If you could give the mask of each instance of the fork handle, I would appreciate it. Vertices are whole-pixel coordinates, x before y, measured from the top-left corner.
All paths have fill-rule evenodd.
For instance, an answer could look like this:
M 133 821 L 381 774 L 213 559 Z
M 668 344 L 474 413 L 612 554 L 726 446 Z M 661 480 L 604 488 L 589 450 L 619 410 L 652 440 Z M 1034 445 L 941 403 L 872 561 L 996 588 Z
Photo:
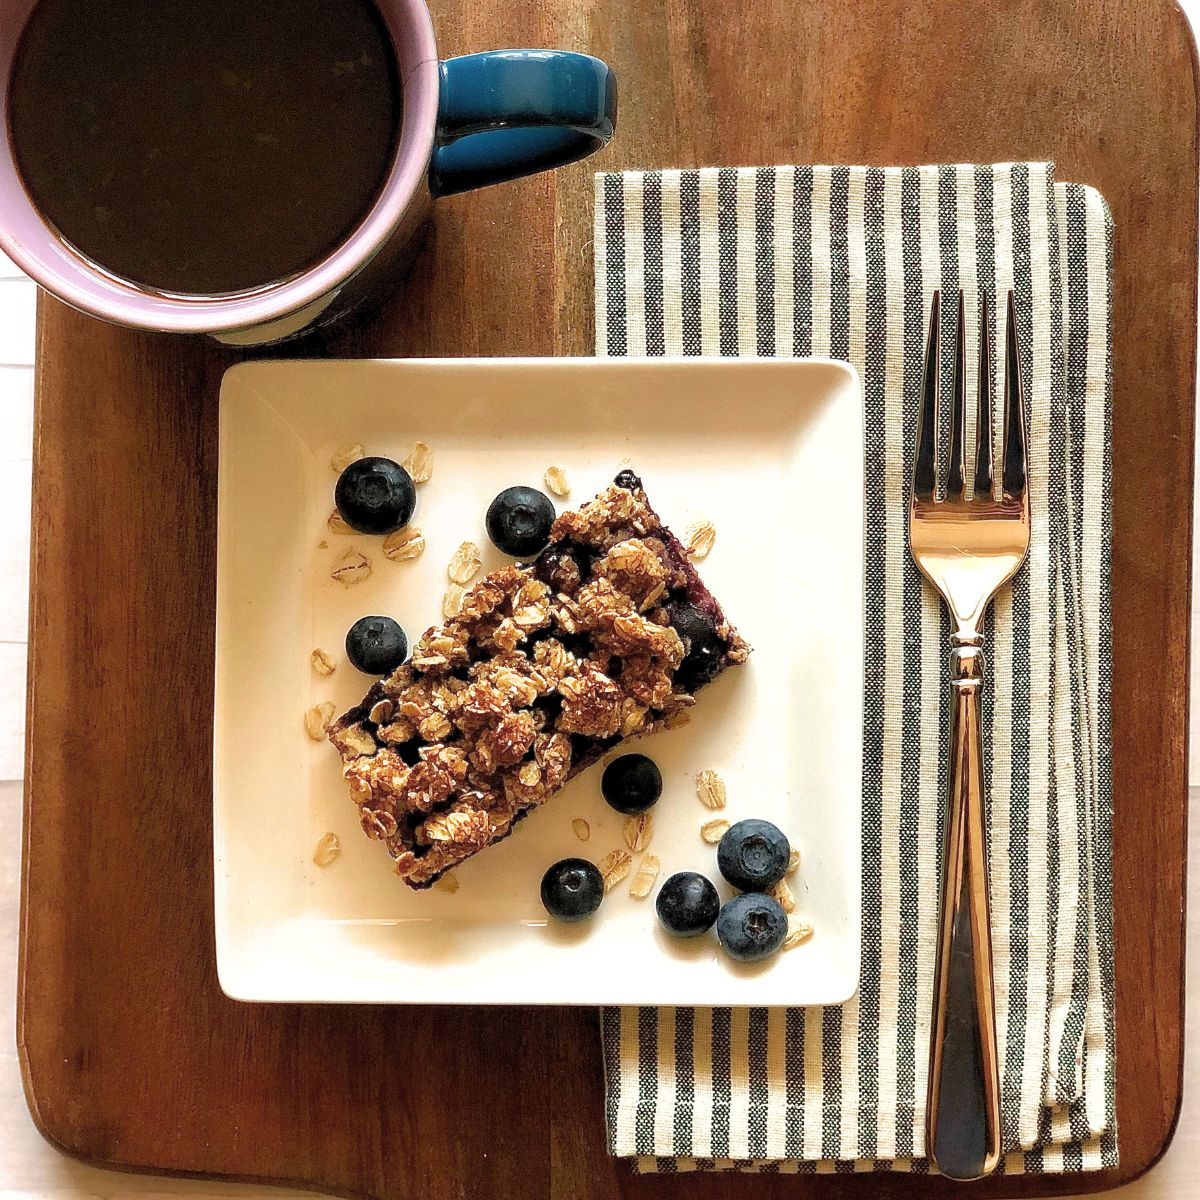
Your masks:
M 964 1181 L 987 1175 L 997 1166 L 1000 1149 L 999 1083 L 991 943 L 980 702 L 984 663 L 980 640 L 975 634 L 957 637 L 951 655 L 952 720 L 947 823 L 931 1033 L 930 1073 L 927 1112 L 927 1151 L 943 1175 Z

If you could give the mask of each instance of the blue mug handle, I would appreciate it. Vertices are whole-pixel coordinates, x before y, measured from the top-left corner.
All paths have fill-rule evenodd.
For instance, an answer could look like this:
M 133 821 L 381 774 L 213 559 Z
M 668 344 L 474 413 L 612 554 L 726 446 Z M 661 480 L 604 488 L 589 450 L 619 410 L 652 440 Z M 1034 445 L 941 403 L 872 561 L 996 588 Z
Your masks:
M 615 130 L 617 103 L 615 74 L 605 62 L 586 55 L 555 50 L 509 49 L 457 57 L 440 62 L 440 92 L 436 142 L 430 165 L 430 188 L 435 196 L 450 195 L 527 175 L 580 160 L 606 145 Z

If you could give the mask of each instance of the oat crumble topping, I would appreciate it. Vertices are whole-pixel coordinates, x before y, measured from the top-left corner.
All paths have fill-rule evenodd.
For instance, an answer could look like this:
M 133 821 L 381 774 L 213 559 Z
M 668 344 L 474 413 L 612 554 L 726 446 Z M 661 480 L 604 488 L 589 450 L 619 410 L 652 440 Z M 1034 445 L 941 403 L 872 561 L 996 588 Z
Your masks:
M 397 873 L 411 887 L 427 888 L 457 864 L 510 833 L 515 823 L 623 739 L 683 723 L 697 690 L 727 667 L 745 662 L 749 649 L 700 580 L 684 547 L 653 511 L 636 476 L 626 470 L 596 499 L 555 519 L 549 546 L 534 563 L 493 571 L 463 593 L 457 612 L 421 636 L 410 661 L 372 687 L 362 703 L 343 715 L 329 730 L 367 836 L 385 843 Z M 619 851 L 610 874 L 628 874 L 627 852 Z M 692 640 L 699 624 L 711 642 L 701 654 Z M 638 848 L 650 837 L 648 823 Z

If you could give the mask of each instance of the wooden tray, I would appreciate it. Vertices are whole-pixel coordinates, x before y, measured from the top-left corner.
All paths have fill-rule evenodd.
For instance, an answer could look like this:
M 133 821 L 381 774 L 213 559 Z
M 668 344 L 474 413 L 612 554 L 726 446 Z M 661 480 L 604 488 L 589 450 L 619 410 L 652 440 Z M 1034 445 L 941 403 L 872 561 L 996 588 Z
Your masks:
M 593 1011 L 248 1007 L 224 999 L 214 975 L 210 822 L 216 404 L 219 375 L 235 357 L 204 342 L 120 332 L 43 300 L 39 327 L 25 864 L 18 1035 L 29 1102 L 39 1129 L 66 1151 L 103 1166 L 282 1182 L 377 1198 L 708 1197 L 803 1195 L 911 1196 L 953 1190 L 947 1182 L 899 1177 L 638 1178 L 605 1156 L 597 1018 Z M 592 350 L 591 173 L 593 168 L 840 161 L 886 163 L 1057 157 L 1061 177 L 1097 185 L 1110 201 L 1116 219 L 1114 505 L 1116 892 L 1120 1171 L 1082 1178 L 995 1179 L 973 1195 L 1041 1195 L 1110 1187 L 1144 1172 L 1169 1142 L 1181 1095 L 1188 618 L 1196 317 L 1197 116 L 1194 45 L 1176 5 L 984 0 L 738 0 L 442 0 L 434 16 L 446 55 L 510 44 L 589 49 L 613 62 L 622 81 L 621 126 L 615 145 L 594 163 L 439 204 L 428 249 L 395 300 L 369 325 L 305 353 L 415 355 L 585 354 Z

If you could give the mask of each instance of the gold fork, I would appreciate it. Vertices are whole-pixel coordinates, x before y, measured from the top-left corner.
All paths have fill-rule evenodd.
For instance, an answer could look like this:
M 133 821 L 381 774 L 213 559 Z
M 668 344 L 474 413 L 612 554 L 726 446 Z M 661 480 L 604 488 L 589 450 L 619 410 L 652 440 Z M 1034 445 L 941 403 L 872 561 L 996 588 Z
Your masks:
M 960 290 L 953 372 L 952 418 L 947 468 L 940 480 L 937 462 L 940 396 L 940 292 L 933 296 L 914 464 L 909 522 L 910 549 L 917 566 L 939 592 L 954 622 L 950 660 L 952 711 L 945 852 L 932 1017 L 926 1133 L 928 1155 L 945 1176 L 962 1180 L 983 1177 L 996 1167 L 1000 1152 L 999 1079 L 992 963 L 980 704 L 984 668 L 982 618 L 990 601 L 1024 564 L 1030 541 L 1024 411 L 1012 292 L 1008 292 L 1001 483 L 998 496 L 994 485 L 991 387 L 986 298 L 981 296 L 978 403 L 973 485 L 968 497 L 964 467 L 966 435 L 965 310 Z

